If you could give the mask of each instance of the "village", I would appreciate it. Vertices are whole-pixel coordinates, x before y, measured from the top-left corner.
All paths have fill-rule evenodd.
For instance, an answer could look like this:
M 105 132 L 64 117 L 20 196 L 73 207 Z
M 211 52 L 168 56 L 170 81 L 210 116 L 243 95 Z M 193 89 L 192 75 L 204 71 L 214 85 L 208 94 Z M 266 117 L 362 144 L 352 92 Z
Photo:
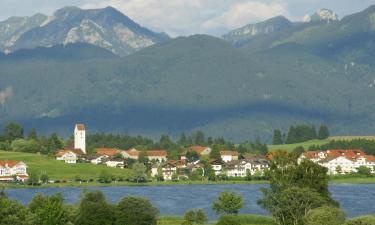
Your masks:
M 86 129 L 84 124 L 76 124 L 74 128 L 74 146 L 69 148 L 60 149 L 55 154 L 55 159 L 69 164 L 88 163 L 116 168 L 131 168 L 133 163 L 140 161 L 148 165 L 150 178 L 166 181 L 189 180 L 189 174 L 196 173 L 202 175 L 206 173 L 208 168 L 212 171 L 213 176 L 219 176 L 231 178 L 261 177 L 265 175 L 269 167 L 272 156 L 272 152 L 266 155 L 254 154 L 247 154 L 241 155 L 239 152 L 231 150 L 224 150 L 220 151 L 220 157 L 213 159 L 209 157 L 212 149 L 206 146 L 193 146 L 189 147 L 178 156 L 178 159 L 169 159 L 168 151 L 159 149 L 155 150 L 138 150 L 135 148 L 124 150 L 123 149 L 102 147 L 98 148 L 91 154 L 86 151 Z M 298 161 L 309 160 L 327 168 L 329 175 L 336 175 L 357 173 L 359 168 L 367 168 L 370 173 L 375 173 L 375 157 L 371 155 L 366 155 L 363 151 L 358 149 L 350 150 L 336 150 L 316 151 L 306 151 L 299 156 Z M 28 166 L 25 162 L 19 161 L 0 161 L 0 181 L 26 181 L 28 178 L 27 170 Z

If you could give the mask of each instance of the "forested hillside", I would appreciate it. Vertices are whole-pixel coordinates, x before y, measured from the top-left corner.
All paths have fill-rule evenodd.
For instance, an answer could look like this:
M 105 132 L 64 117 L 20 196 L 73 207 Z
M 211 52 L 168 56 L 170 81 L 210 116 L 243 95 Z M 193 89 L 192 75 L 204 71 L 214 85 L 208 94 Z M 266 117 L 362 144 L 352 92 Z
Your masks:
M 286 128 L 295 123 L 309 123 L 317 125 L 323 122 L 329 126 L 333 135 L 359 134 L 370 134 L 375 132 L 374 119 L 375 106 L 374 95 L 374 69 L 372 47 L 374 31 L 375 8 L 372 7 L 363 12 L 332 23 L 316 22 L 295 24 L 290 28 L 286 28 L 279 31 L 259 35 L 240 45 L 234 45 L 222 39 L 204 35 L 177 38 L 144 49 L 123 58 L 103 57 L 79 57 L 75 60 L 47 60 L 39 55 L 49 51 L 39 51 L 38 56 L 21 60 L 6 56 L 0 57 L 0 124 L 14 119 L 23 123 L 27 127 L 35 127 L 46 132 L 56 131 L 69 134 L 71 125 L 79 121 L 85 123 L 90 131 L 126 132 L 130 134 L 140 134 L 155 137 L 163 133 L 168 133 L 174 136 L 186 131 L 202 130 L 214 136 L 223 136 L 237 142 L 258 136 L 270 141 L 274 128 Z

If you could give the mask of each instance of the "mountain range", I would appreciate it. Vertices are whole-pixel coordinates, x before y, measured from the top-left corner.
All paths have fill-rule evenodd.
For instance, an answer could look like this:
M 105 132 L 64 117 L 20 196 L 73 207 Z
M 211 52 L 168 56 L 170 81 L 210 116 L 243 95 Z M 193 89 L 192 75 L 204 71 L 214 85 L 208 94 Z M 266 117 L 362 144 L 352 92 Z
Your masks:
M 28 23 L 13 22 L 18 28 L 8 26 L 8 32 L 0 32 L 0 44 L 10 51 L 0 56 L 0 124 L 14 120 L 22 122 L 27 128 L 36 127 L 44 133 L 57 131 L 68 135 L 74 122 L 84 122 L 90 131 L 126 132 L 130 134 L 141 134 L 154 137 L 166 132 L 174 137 L 182 132 L 202 130 L 214 136 L 222 136 L 237 142 L 254 138 L 259 136 L 266 140 L 271 139 L 273 128 L 286 128 L 297 123 L 328 124 L 333 134 L 339 135 L 370 134 L 375 132 L 375 102 L 374 97 L 375 75 L 375 5 L 361 12 L 340 19 L 333 11 L 323 9 L 299 22 L 293 22 L 282 16 L 275 17 L 266 21 L 236 29 L 220 38 L 207 35 L 171 38 L 164 34 L 158 34 L 142 27 L 112 8 L 89 10 L 66 8 L 59 10 L 47 22 L 41 14 L 27 19 Z M 87 41 L 90 32 L 81 32 L 76 42 L 64 42 L 72 29 L 77 30 L 87 20 L 93 21 L 106 29 L 112 29 L 113 33 L 104 32 L 109 43 L 120 43 L 114 41 L 122 38 L 122 46 L 130 46 L 129 42 L 148 43 L 138 48 L 125 48 L 112 44 L 113 48 L 108 48 L 100 42 Z M 120 17 L 122 25 L 143 37 L 136 40 L 125 36 L 115 36 L 114 25 L 118 23 Z M 15 40 L 9 48 L 3 44 Z M 153 42 L 139 41 L 145 37 Z M 5 28 L 4 21 L 0 26 L 0 30 Z

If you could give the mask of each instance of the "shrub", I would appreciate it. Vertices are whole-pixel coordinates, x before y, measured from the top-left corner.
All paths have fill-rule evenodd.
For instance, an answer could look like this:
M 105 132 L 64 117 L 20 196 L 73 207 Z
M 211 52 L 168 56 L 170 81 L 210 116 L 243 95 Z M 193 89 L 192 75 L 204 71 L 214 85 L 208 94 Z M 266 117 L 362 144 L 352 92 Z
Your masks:
M 328 224 L 333 225 L 342 225 L 345 221 L 346 216 L 344 212 L 341 209 L 327 206 L 323 206 L 318 208 L 310 210 L 306 215 L 305 214 L 304 221 L 305 225 L 324 225 Z
M 134 197 L 130 196 L 122 199 L 118 204 L 116 208 L 116 225 L 121 225 L 125 224 L 134 225 L 156 225 L 157 221 L 157 217 L 160 211 L 152 205 L 149 200 L 141 197 Z
M 375 216 L 361 216 L 359 217 L 357 217 L 349 220 L 343 225 L 374 225 L 375 223 Z

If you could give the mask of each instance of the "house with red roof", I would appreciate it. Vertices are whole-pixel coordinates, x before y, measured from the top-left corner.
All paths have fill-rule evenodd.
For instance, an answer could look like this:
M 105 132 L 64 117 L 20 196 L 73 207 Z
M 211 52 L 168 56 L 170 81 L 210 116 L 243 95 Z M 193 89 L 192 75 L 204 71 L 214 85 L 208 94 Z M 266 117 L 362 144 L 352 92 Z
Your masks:
M 189 151 L 193 151 L 198 153 L 199 155 L 203 155 L 207 156 L 210 155 L 210 154 L 212 150 L 210 147 L 198 146 L 191 146 L 189 149 Z
M 23 162 L 21 161 L 4 160 L 0 161 L 0 181 L 12 181 L 15 179 L 20 181 L 24 181 L 28 179 L 27 169 L 27 165 Z
M 133 148 L 125 151 L 122 151 L 121 153 L 124 158 L 128 158 L 138 160 L 139 158 L 140 151 L 136 150 L 138 149 Z
M 154 160 L 158 162 L 166 162 L 167 160 L 167 155 L 168 157 L 167 151 L 163 150 L 149 150 L 145 152 L 145 155 L 150 161 Z
M 220 151 L 220 155 L 222 160 L 225 162 L 229 162 L 234 160 L 238 160 L 239 153 L 236 151 L 232 151 L 226 150 L 224 151 Z
M 84 154 L 84 152 L 80 149 L 70 148 L 72 149 L 66 149 L 58 150 L 55 155 L 56 159 L 56 160 L 63 161 L 66 163 L 75 164 L 79 158 L 83 156 Z
M 97 148 L 95 149 L 96 155 L 101 156 L 103 156 L 112 157 L 118 154 L 121 154 L 122 151 L 120 149 L 114 148 L 106 148 L 102 147 L 104 148 Z
M 299 157 L 298 161 L 300 162 L 305 159 L 310 160 L 317 163 L 322 166 L 326 167 L 328 169 L 328 173 L 333 175 L 340 174 L 355 173 L 360 166 L 364 166 L 370 169 L 372 173 L 375 173 L 374 169 L 375 165 L 375 157 L 370 155 L 366 155 L 362 150 L 356 149 L 345 150 L 341 150 L 333 149 L 335 150 L 319 151 L 309 151 L 304 153 Z

